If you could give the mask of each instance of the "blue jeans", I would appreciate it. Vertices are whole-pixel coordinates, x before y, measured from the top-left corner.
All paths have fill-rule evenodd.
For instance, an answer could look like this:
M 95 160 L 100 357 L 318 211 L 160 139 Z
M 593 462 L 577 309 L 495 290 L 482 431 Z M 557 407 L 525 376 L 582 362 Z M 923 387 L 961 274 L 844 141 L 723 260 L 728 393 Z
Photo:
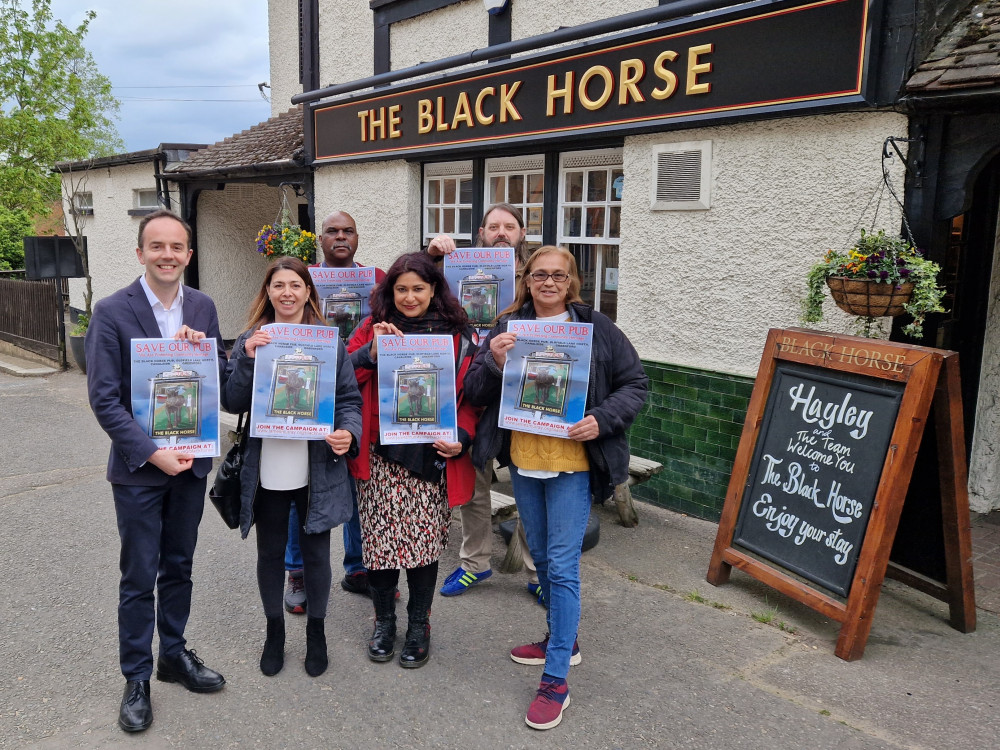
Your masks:
M 547 606 L 546 615 L 550 635 L 546 654 L 545 673 L 555 677 L 567 678 L 572 648 L 577 636 L 581 610 L 580 573 L 581 550 L 591 508 L 589 472 L 561 473 L 554 478 L 540 479 L 524 477 L 512 466 L 511 477 L 516 503 Z
M 352 494 L 353 512 L 350 521 L 343 525 L 343 538 L 345 551 L 343 566 L 346 574 L 351 574 L 365 570 L 362 560 L 362 550 L 361 533 L 358 508 L 356 483 L 354 477 L 349 477 Z M 289 518 L 288 540 L 285 552 L 285 567 L 287 571 L 303 570 L 303 559 L 299 545 L 298 528 L 298 517 L 296 507 L 292 503 Z

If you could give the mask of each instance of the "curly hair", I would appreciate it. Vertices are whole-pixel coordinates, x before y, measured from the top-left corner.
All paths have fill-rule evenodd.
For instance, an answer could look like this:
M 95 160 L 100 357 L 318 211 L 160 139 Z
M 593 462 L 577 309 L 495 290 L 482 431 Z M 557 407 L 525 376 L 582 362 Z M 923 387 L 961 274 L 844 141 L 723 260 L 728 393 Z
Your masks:
M 371 322 L 385 322 L 395 308 L 394 287 L 399 277 L 408 272 L 414 272 L 425 282 L 432 286 L 433 292 L 429 309 L 435 311 L 455 333 L 462 331 L 468 326 L 468 315 L 452 292 L 444 276 L 443 272 L 429 255 L 420 251 L 399 256 L 387 271 L 385 279 L 373 289 L 371 299 Z

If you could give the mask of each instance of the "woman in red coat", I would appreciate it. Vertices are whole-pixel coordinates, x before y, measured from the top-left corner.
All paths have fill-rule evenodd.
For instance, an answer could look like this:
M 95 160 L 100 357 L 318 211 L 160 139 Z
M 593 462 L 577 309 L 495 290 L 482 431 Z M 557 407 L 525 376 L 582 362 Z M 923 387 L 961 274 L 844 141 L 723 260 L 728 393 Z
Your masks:
M 395 598 L 400 568 L 405 569 L 409 591 L 407 635 L 399 659 L 403 668 L 421 667 L 429 658 L 429 614 L 437 579 L 439 558 L 447 544 L 451 507 L 468 502 L 474 490 L 475 474 L 469 454 L 479 411 L 464 399 L 463 379 L 476 351 L 475 337 L 464 310 L 451 292 L 442 273 L 429 256 L 418 252 L 399 257 L 372 293 L 372 314 L 355 332 L 348 346 L 363 399 L 363 432 L 359 454 L 349 465 L 358 482 L 358 502 L 362 533 L 363 562 L 369 571 L 369 582 L 375 609 L 375 628 L 368 645 L 368 656 L 375 661 L 389 661 L 393 656 L 396 631 Z M 402 335 L 420 333 L 449 334 L 454 338 L 458 442 L 439 440 L 431 444 L 381 445 L 379 441 L 376 337 L 380 335 Z

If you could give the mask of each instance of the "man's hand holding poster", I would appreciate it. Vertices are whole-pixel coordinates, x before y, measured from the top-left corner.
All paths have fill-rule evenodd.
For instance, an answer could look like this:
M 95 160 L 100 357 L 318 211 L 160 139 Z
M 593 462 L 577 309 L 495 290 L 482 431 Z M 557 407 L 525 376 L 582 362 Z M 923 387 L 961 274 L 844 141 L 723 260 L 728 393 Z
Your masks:
M 375 284 L 375 267 L 358 267 L 345 268 L 323 267 L 310 267 L 309 271 L 318 293 L 321 311 L 328 325 L 337 327 L 345 344 L 362 320 L 370 314 L 370 293 Z
M 219 379 L 216 340 L 207 338 L 199 342 L 156 338 L 157 339 L 131 339 L 131 387 L 133 416 L 160 449 L 188 452 L 195 457 L 215 457 L 220 455 L 219 430 Z
M 250 434 L 253 438 L 320 439 L 333 432 L 339 334 L 337 327 L 290 324 L 272 324 L 261 327 L 272 336 L 271 343 L 256 349 L 252 403 L 250 415 Z
M 504 309 L 513 302 L 515 293 L 515 249 L 507 247 L 475 247 L 456 249 L 444 257 L 444 274 L 452 291 L 469 316 L 470 325 L 482 336 L 491 329 L 499 311 Z
M 508 321 L 508 332 L 518 335 L 513 347 L 508 353 L 504 367 L 499 420 L 500 428 L 566 438 L 570 427 L 584 417 L 589 378 L 593 325 L 588 323 L 524 320 Z
M 438 440 L 457 441 L 457 428 L 455 382 L 455 356 L 453 338 L 449 335 L 425 334 L 409 334 L 404 336 L 382 335 L 377 337 L 378 382 L 380 439 L 382 444 L 433 443 Z

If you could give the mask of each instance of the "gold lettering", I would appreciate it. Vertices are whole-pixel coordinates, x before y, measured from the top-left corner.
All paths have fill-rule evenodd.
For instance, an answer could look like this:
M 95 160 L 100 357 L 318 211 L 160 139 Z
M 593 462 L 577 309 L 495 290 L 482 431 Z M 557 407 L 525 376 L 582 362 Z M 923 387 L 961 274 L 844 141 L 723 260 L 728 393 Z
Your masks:
M 473 127 L 474 123 L 470 108 L 470 103 L 467 92 L 460 93 L 454 116 L 451 125 L 451 129 L 457 129 L 459 124 L 464 122 L 467 127 Z
M 671 50 L 667 50 L 659 54 L 654 62 L 653 69 L 654 75 L 664 81 L 664 87 L 652 90 L 651 95 L 654 99 L 661 100 L 667 99 L 673 95 L 677 88 L 678 80 L 676 74 L 665 67 L 664 63 L 676 61 L 677 53 Z
M 572 95 L 574 80 L 574 73 L 570 71 L 565 74 L 565 86 L 560 89 L 556 89 L 556 75 L 549 75 L 547 81 L 547 95 L 546 116 L 552 117 L 555 113 L 555 101 L 558 97 L 563 99 L 563 114 L 572 114 L 573 108 L 573 100 Z
M 522 117 L 516 108 L 513 104 L 513 99 L 521 85 L 521 81 L 517 81 L 512 85 L 502 84 L 500 94 L 500 122 L 503 123 L 507 121 L 509 113 L 511 119 L 517 121 L 522 120 Z
M 481 90 L 477 96 L 475 104 L 475 116 L 480 125 L 487 125 L 492 124 L 495 119 L 495 115 L 491 114 L 487 116 L 483 112 L 482 107 L 483 101 L 486 96 L 494 96 L 496 92 L 495 87 L 486 87 Z
M 424 134 L 428 133 L 433 129 L 434 121 L 432 110 L 433 104 L 431 100 L 427 99 L 422 99 L 418 101 L 418 134 Z
M 688 53 L 688 61 L 686 91 L 688 95 L 709 93 L 711 90 L 711 83 L 698 83 L 697 76 L 700 74 L 711 72 L 712 68 L 712 63 L 700 63 L 698 59 L 700 55 L 708 54 L 714 51 L 714 44 L 706 44 L 689 48 Z
M 438 131 L 445 131 L 449 130 L 449 126 L 445 119 L 445 115 L 444 111 L 445 107 L 445 99 L 442 95 L 436 98 L 436 118 L 437 122 L 436 129 Z
M 614 78 L 612 73 L 606 66 L 594 66 L 586 71 L 581 77 L 579 87 L 579 99 L 585 108 L 592 111 L 602 108 L 612 96 L 614 89 Z M 590 99 L 587 89 L 589 84 L 596 76 L 604 81 L 604 90 L 598 99 Z
M 378 130 L 378 138 L 383 139 L 386 137 L 386 128 L 385 107 L 378 108 L 378 116 L 376 117 L 375 110 L 371 110 L 368 122 L 369 128 L 369 140 L 376 140 L 376 130 Z
M 637 85 L 643 78 L 645 71 L 645 63 L 640 59 L 631 59 L 620 62 L 620 74 L 619 105 L 627 105 L 630 97 L 632 101 L 641 102 L 646 101 Z
M 399 125 L 401 124 L 401 117 L 400 115 L 401 105 L 391 105 L 388 110 L 389 118 L 389 138 L 392 139 L 401 137 L 402 135 Z
M 369 110 L 358 111 L 357 115 L 361 121 L 361 138 L 362 142 L 366 142 L 368 140 L 367 135 L 367 119 L 369 114 Z

